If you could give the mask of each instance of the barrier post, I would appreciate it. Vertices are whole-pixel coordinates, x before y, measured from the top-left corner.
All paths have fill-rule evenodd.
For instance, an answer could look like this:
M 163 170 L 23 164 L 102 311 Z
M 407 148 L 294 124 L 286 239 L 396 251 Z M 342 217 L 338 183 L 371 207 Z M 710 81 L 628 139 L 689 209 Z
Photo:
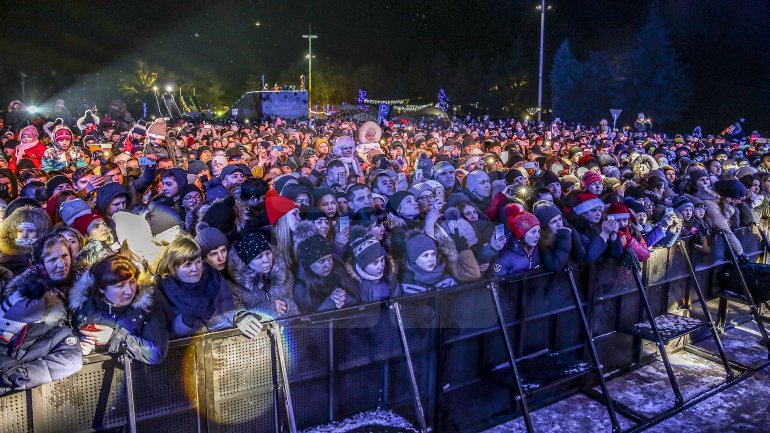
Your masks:
M 569 279 L 572 295 L 586 338 L 587 345 L 592 360 L 596 366 L 602 392 L 605 398 L 608 412 L 612 426 L 613 433 L 618 433 L 622 430 L 617 418 L 612 399 L 609 394 L 604 375 L 603 366 L 599 357 L 594 343 L 594 339 L 585 313 L 582 307 L 582 301 L 578 291 L 572 268 L 573 267 L 569 266 L 565 269 Z
M 417 419 L 420 426 L 420 432 L 427 433 L 430 431 L 427 426 L 421 399 L 419 392 L 419 388 L 416 381 L 416 377 L 403 322 L 400 304 L 395 300 L 391 305 L 391 307 L 395 313 L 402 345 L 407 365 L 413 397 Z
M 127 344 L 124 340 L 120 345 L 120 349 L 121 353 L 119 357 L 119 360 L 123 365 L 125 372 L 125 382 L 127 401 L 127 413 L 130 433 L 136 433 L 137 430 L 136 425 L 135 402 L 133 392 L 132 361 L 132 357 L 127 348 Z
M 641 273 L 638 264 L 634 264 L 631 270 L 633 276 L 640 295 L 640 299 L 642 307 L 648 317 L 648 321 L 651 328 L 654 339 L 662 360 L 675 396 L 675 402 L 677 406 L 681 406 L 684 401 L 666 351 L 665 344 L 659 330 L 645 292 L 645 287 L 642 281 Z
M 297 431 L 295 418 L 288 377 L 288 366 L 286 362 L 285 353 L 283 342 L 283 327 L 277 322 L 273 322 L 268 328 L 276 348 L 276 353 L 278 364 L 281 374 L 281 385 L 283 389 L 284 402 L 291 433 L 296 433 Z
M 499 296 L 497 282 L 491 281 L 487 284 L 490 289 L 498 318 L 498 322 L 506 349 L 506 354 L 508 358 L 513 376 L 516 395 L 515 399 L 519 401 L 521 408 L 527 431 L 530 433 L 534 433 L 534 429 L 530 415 L 525 393 L 521 384 L 520 375 L 518 368 L 509 333 L 506 324 Z
M 678 240 L 677 243 L 686 263 L 688 271 L 691 275 L 698 300 L 707 322 L 719 354 L 721 360 L 726 372 L 726 379 L 728 382 L 734 380 L 734 374 L 730 366 L 724 350 L 714 322 L 709 311 L 705 301 L 703 292 L 700 286 L 688 253 L 682 240 Z

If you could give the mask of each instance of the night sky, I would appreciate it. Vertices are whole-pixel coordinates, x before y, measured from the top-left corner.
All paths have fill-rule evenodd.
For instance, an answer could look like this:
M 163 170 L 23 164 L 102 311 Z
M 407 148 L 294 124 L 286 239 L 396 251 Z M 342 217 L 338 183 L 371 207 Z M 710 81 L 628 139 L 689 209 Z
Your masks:
M 134 69 L 138 58 L 165 68 L 160 80 L 180 80 L 200 87 L 218 85 L 222 100 L 233 101 L 262 73 L 269 84 L 305 71 L 307 41 L 301 37 L 310 22 L 319 38 L 314 41 L 314 71 L 333 66 L 343 72 L 364 67 L 378 71 L 379 75 L 351 74 L 345 100 L 354 101 L 359 87 L 365 87 L 372 98 L 385 99 L 404 97 L 434 99 L 438 88 L 426 72 L 438 50 L 446 55 L 450 68 L 479 54 L 483 60 L 510 49 L 518 40 L 524 45 L 523 56 L 516 61 L 526 68 L 531 84 L 527 102 L 536 106 L 539 16 L 533 0 L 484 1 L 339 1 L 311 2 L 289 1 L 230 2 L 193 0 L 182 2 L 94 1 L 84 2 L 0 2 L 4 24 L 0 30 L 0 76 L 4 84 L 0 90 L 3 102 L 21 96 L 19 71 L 34 77 L 27 90 L 39 100 L 61 96 L 73 108 L 86 87 L 89 96 L 100 102 L 119 96 L 114 86 L 118 76 Z M 769 129 L 770 111 L 765 108 L 770 97 L 770 36 L 770 1 L 683 0 L 660 2 L 660 11 L 683 62 L 694 91 L 689 118 L 681 121 L 684 128 L 699 122 L 714 130 L 743 115 L 750 129 Z M 546 80 L 554 51 L 568 37 L 579 60 L 584 61 L 592 49 L 619 53 L 633 46 L 635 34 L 647 18 L 651 2 L 553 0 L 546 21 Z M 547 83 L 545 101 L 549 100 Z

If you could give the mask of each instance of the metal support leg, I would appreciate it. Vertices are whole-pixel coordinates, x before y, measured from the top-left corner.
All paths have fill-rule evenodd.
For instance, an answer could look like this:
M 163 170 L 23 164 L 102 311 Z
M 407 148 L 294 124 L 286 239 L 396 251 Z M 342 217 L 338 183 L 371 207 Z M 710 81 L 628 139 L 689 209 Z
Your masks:
M 283 389 L 285 408 L 291 433 L 296 433 L 297 431 L 289 383 L 287 366 L 283 341 L 283 328 L 278 322 L 274 322 L 269 327 L 270 335 L 271 333 L 276 349 L 277 359 L 281 375 L 281 380 Z
M 406 359 L 410 380 L 417 419 L 420 426 L 420 432 L 425 433 L 429 432 L 425 418 L 423 407 L 415 374 L 406 334 L 405 331 L 402 317 L 400 304 L 394 301 L 391 305 L 395 313 L 402 345 Z
M 729 241 L 725 232 L 721 230 L 721 232 L 729 253 L 731 261 L 736 268 L 741 286 L 748 301 L 751 313 L 755 320 L 762 336 L 762 344 L 768 348 L 768 359 L 770 359 L 770 339 L 768 338 L 768 334 L 756 303 L 750 292 L 737 257 Z
M 567 267 L 566 271 L 568 276 L 573 299 L 586 337 L 587 345 L 592 361 L 596 366 L 602 391 L 605 398 L 608 413 L 612 426 L 612 431 L 616 433 L 621 432 L 621 427 L 618 421 L 612 399 L 609 394 L 604 376 L 603 367 L 599 358 L 597 350 L 595 346 L 592 334 L 590 330 L 585 312 L 583 310 L 581 297 L 580 297 L 571 267 Z
M 125 341 L 120 344 L 121 355 L 119 357 L 119 361 L 123 364 L 125 375 L 125 382 L 127 401 L 127 409 L 128 413 L 127 415 L 130 433 L 136 433 L 137 429 L 134 397 L 133 390 L 132 365 L 133 360 L 130 353 L 127 350 L 127 344 Z
M 700 305 L 710 329 L 721 360 L 725 369 L 727 381 L 732 381 L 734 378 L 734 374 L 730 366 L 726 356 L 717 330 L 711 316 L 704 298 L 704 295 L 696 276 L 692 263 L 683 242 L 679 240 L 678 245 L 680 250 L 686 262 L 688 271 L 694 283 L 694 287 Z
M 655 338 L 655 343 L 658 349 L 669 379 L 673 391 L 675 395 L 675 401 L 677 406 L 681 406 L 684 401 L 666 351 L 664 342 L 661 337 L 645 292 L 645 288 L 643 284 L 639 269 L 635 267 L 631 270 L 637 287 L 639 291 L 642 306 L 648 317 L 649 322 Z
M 506 349 L 508 358 L 510 364 L 515 386 L 516 394 L 516 399 L 518 399 L 520 404 L 527 431 L 533 433 L 534 431 L 524 391 L 521 382 L 521 377 L 519 373 L 511 341 L 505 321 L 499 296 L 497 282 L 491 281 L 489 285 L 498 318 L 498 321 Z

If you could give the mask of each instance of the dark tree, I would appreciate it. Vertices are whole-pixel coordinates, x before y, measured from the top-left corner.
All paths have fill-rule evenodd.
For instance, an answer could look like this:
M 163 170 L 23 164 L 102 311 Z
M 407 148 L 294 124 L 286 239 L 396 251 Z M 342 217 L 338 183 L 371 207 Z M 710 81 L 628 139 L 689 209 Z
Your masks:
M 588 60 L 583 66 L 582 76 L 577 90 L 580 95 L 581 108 L 587 118 L 581 119 L 574 119 L 595 124 L 602 118 L 607 118 L 610 114 L 608 109 L 612 108 L 619 90 L 618 72 L 616 63 L 608 52 L 602 51 L 590 51 Z
M 584 121 L 587 114 L 584 109 L 584 103 L 582 99 L 586 96 L 581 90 L 583 72 L 585 67 L 573 55 L 568 40 L 565 40 L 560 46 L 555 55 L 550 75 L 550 80 L 552 100 L 551 106 L 554 116 L 566 121 Z
M 685 67 L 673 47 L 669 34 L 657 12 L 653 9 L 648 20 L 636 37 L 635 44 L 628 55 L 627 70 L 620 72 L 623 83 L 621 97 L 622 108 L 628 109 L 632 113 L 643 112 L 654 119 L 656 125 L 660 125 L 676 121 L 683 112 L 692 94 Z

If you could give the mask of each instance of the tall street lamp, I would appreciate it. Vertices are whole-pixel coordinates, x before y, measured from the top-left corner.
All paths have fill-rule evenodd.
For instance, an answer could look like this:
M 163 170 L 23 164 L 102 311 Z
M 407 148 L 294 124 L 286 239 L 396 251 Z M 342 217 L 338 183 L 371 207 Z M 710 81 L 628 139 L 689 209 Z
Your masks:
M 308 103 L 310 107 L 310 101 L 312 86 L 312 57 L 313 59 L 312 50 L 312 40 L 319 37 L 312 33 L 311 26 L 309 23 L 309 30 L 308 34 L 301 35 L 303 38 L 308 39 L 308 43 L 309 45 L 307 59 L 308 57 L 308 65 L 309 69 L 308 76 Z
M 545 15 L 546 9 L 550 10 L 551 6 L 546 7 L 545 0 L 541 0 L 541 4 L 536 8 L 541 12 L 540 46 L 539 69 L 538 92 L 538 122 L 541 122 L 542 104 L 543 73 L 544 42 L 544 35 Z

